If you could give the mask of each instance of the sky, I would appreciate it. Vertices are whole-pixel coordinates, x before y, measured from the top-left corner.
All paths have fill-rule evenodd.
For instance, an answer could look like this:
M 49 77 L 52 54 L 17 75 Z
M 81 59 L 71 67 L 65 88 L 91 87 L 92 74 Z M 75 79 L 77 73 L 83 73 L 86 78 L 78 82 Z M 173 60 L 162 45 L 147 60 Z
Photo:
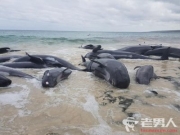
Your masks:
M 46 30 L 69 31 L 107 31 L 130 32 L 155 31 L 162 30 L 180 30 L 180 0 L 0 0 L 0 29 L 6 30 Z

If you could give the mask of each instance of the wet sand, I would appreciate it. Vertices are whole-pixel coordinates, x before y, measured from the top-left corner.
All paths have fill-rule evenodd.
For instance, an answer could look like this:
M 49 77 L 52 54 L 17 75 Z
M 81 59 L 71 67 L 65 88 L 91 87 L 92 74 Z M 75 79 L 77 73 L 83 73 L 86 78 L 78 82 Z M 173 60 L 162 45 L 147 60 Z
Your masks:
M 179 114 L 180 112 L 180 89 L 177 83 L 180 84 L 178 78 L 176 83 L 162 79 L 152 80 L 149 86 L 137 84 L 135 81 L 135 76 L 136 70 L 134 70 L 134 66 L 150 65 L 154 66 L 155 73 L 159 76 L 171 76 L 176 78 L 180 77 L 179 61 L 175 60 L 162 61 L 144 60 L 126 60 L 124 59 L 119 61 L 123 62 L 127 68 L 130 76 L 131 82 L 128 89 L 119 89 L 115 88 L 108 83 L 106 81 L 96 77 L 91 73 L 77 71 L 73 71 L 67 80 L 65 80 L 58 84 L 55 88 L 45 89 L 41 87 L 41 82 L 35 79 L 25 79 L 13 77 L 9 77 L 13 83 L 7 88 L 0 88 L 0 134 L 5 135 L 52 135 L 99 135 L 108 135 L 131 134 L 135 135 L 138 134 L 142 135 L 147 134 L 153 135 L 154 134 L 163 134 L 161 133 L 147 133 L 141 132 L 142 126 L 138 124 L 134 127 L 135 131 L 127 132 L 124 125 L 122 124 L 122 120 L 132 116 L 139 121 L 143 118 L 165 118 L 166 123 L 171 117 L 178 128 L 176 128 L 169 126 L 170 129 L 177 129 L 178 132 L 170 134 L 179 134 L 180 118 Z M 31 47 L 26 45 L 22 45 L 23 51 L 10 53 L 11 55 L 16 54 L 24 55 L 26 51 L 31 54 L 50 54 L 64 59 L 72 63 L 77 66 L 81 61 L 80 54 L 84 55 L 89 51 L 74 47 L 59 48 L 58 46 L 48 46 L 43 48 L 42 46 Z M 41 78 L 46 69 L 20 69 L 23 71 L 39 78 Z M 123 104 L 120 103 L 122 99 L 132 99 L 132 102 L 127 109 L 123 112 Z M 158 92 L 158 96 L 148 96 L 148 90 L 153 90 Z M 162 133 L 168 135 L 171 133 Z

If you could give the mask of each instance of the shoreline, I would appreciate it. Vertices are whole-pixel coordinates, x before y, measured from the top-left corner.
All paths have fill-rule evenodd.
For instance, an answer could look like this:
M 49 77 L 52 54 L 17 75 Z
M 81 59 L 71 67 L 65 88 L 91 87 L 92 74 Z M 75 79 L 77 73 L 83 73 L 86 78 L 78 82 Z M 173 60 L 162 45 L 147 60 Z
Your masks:
M 0 105 L 1 109 L 0 114 L 2 124 L 0 134 L 15 134 L 50 135 L 54 133 L 55 135 L 66 134 L 83 135 L 87 134 L 89 135 L 102 134 L 104 135 L 109 134 L 113 135 L 120 134 L 129 134 L 122 122 L 125 118 L 133 116 L 139 123 L 142 118 L 163 118 L 167 120 L 172 117 L 176 125 L 180 126 L 179 111 L 180 113 L 179 106 L 180 97 L 179 88 L 175 86 L 172 82 L 162 79 L 152 80 L 149 86 L 140 85 L 135 82 L 135 72 L 134 67 L 141 65 L 153 65 L 157 75 L 168 76 L 172 76 L 178 78 L 180 77 L 179 61 L 171 60 L 162 61 L 144 60 L 134 60 L 122 59 L 120 60 L 127 67 L 130 77 L 131 82 L 128 88 L 123 90 L 121 89 L 115 88 L 105 81 L 94 76 L 93 74 L 79 71 L 73 71 L 71 75 L 68 79 L 61 82 L 54 88 L 46 89 L 42 88 L 40 82 L 34 79 L 26 79 L 11 77 L 13 84 L 7 88 L 0 90 L 0 98 L 1 96 Z M 85 50 L 77 47 L 80 44 L 66 46 L 62 44 L 52 45 L 44 45 L 45 47 L 41 44 L 36 44 L 25 42 L 23 42 L 17 46 L 16 43 L 13 49 L 22 49 L 22 52 L 14 52 L 7 54 L 1 54 L 1 56 L 6 55 L 15 55 L 13 54 L 24 55 L 26 51 L 30 54 L 48 54 L 56 56 L 66 60 L 76 66 L 81 68 L 85 68 L 77 65 L 81 62 L 80 54 L 84 55 L 91 50 Z M 19 69 L 27 73 L 33 75 L 40 79 L 46 69 Z M 122 98 L 127 99 L 132 99 L 132 102 L 125 112 L 122 110 L 123 106 L 120 102 Z M 134 127 L 135 131 L 131 131 L 132 135 L 142 134 L 141 130 L 142 126 L 138 124 Z M 104 45 L 103 48 L 111 49 L 123 47 L 120 42 L 119 46 L 113 45 Z M 148 90 L 153 90 L 158 92 L 160 96 L 148 96 Z

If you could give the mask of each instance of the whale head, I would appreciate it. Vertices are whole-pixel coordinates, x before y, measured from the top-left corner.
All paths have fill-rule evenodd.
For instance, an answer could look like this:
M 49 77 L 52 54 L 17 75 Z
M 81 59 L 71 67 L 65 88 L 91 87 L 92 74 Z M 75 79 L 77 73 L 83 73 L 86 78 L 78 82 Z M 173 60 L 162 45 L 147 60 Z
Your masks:
M 42 79 L 42 86 L 45 87 L 52 87 L 56 86 L 59 81 L 60 83 L 60 81 L 65 79 L 70 75 L 72 71 L 71 70 L 66 68 L 67 69 L 57 68 L 55 69 L 49 70 L 45 71 L 45 72 Z

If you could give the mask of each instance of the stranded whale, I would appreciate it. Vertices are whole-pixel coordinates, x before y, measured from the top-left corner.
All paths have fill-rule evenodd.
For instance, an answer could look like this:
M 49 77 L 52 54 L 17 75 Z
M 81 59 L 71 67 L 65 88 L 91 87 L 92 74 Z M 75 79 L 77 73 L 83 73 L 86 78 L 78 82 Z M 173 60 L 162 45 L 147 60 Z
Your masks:
M 148 85 L 150 83 L 151 79 L 154 79 L 152 78 L 157 79 L 158 78 L 156 74 L 155 75 L 153 66 L 149 65 L 144 65 L 146 66 L 138 66 L 133 69 L 139 68 L 136 73 L 136 82 L 140 83 L 138 84 L 143 84 Z
M 56 86 L 59 82 L 67 78 L 68 78 L 68 77 L 71 73 L 72 71 L 70 69 L 66 68 L 67 69 L 63 68 L 57 68 L 50 70 L 46 70 L 44 73 L 43 77 L 42 78 L 42 86 L 45 87 L 52 87 Z
M 105 50 L 99 50 L 100 48 L 100 46 L 99 46 L 95 48 L 94 47 L 93 51 L 86 54 L 85 57 L 86 58 L 92 59 L 97 58 L 97 56 L 101 54 L 102 53 L 110 54 L 116 59 L 122 59 L 120 58 L 129 59 L 145 59 L 160 60 L 166 60 L 168 59 L 169 51 L 170 47 L 168 47 L 164 50 L 163 51 L 161 58 L 152 58 L 142 55 L 130 52 L 122 51 Z
M 88 71 L 93 72 L 94 75 L 104 79 L 114 86 L 120 88 L 124 89 L 128 87 L 130 83 L 130 80 L 128 72 L 124 64 L 116 60 L 112 59 L 95 59 L 88 62 L 84 63 L 86 67 L 87 68 L 83 71 Z
M 54 56 L 48 55 L 29 55 L 28 53 L 28 56 L 25 56 L 18 59 L 14 60 L 14 64 L 16 62 L 32 62 L 36 64 L 46 65 L 48 67 L 66 67 L 73 70 L 81 70 L 70 63 L 60 58 Z
M 2 47 L 4 48 L 0 48 L 0 54 L 7 53 L 8 52 L 12 52 L 19 51 L 21 50 L 12 50 L 8 47 Z
M 162 48 L 162 44 L 160 45 L 144 45 L 130 46 L 126 47 L 116 50 L 117 51 L 122 51 L 131 52 L 139 54 L 144 55 L 147 51 L 152 50 L 159 48 Z
M 29 78 L 35 78 L 32 76 L 22 72 L 9 67 L 1 66 L 0 67 L 0 75 L 6 75 L 18 77 Z

